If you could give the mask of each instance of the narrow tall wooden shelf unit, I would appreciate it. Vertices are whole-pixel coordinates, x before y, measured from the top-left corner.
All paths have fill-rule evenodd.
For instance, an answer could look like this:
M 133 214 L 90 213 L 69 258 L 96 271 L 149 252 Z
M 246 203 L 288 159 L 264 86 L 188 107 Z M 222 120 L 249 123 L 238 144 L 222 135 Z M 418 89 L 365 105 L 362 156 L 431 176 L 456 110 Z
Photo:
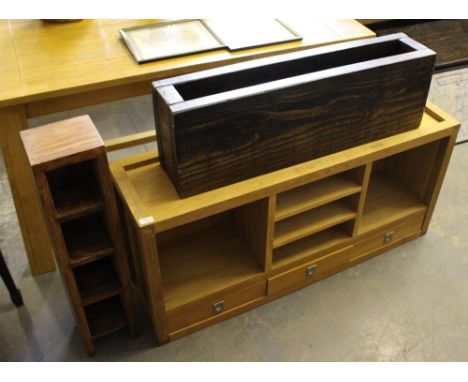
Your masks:
M 164 343 L 252 308 L 314 282 L 424 234 L 427 230 L 453 148 L 459 123 L 435 106 L 428 104 L 420 128 L 413 130 L 187 198 L 181 200 L 160 165 L 155 151 L 113 162 L 111 168 L 125 220 L 131 255 L 131 276 L 134 289 L 151 319 L 158 342 Z
M 90 355 L 95 353 L 94 339 L 127 327 L 135 334 L 135 317 L 129 283 L 129 274 L 120 222 L 105 150 L 102 139 L 88 116 L 82 116 L 23 131 L 21 135 L 28 159 L 34 174 L 51 237 L 53 241 L 55 255 L 85 348 Z

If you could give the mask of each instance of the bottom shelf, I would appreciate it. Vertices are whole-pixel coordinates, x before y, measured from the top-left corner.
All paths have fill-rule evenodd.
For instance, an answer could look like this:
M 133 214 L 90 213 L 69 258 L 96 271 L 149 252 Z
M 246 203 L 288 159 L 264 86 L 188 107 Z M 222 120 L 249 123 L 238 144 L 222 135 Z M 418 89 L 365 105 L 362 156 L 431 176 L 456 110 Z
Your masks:
M 312 235 L 280 248 L 274 250 L 273 254 L 272 271 L 295 262 L 312 260 L 314 257 L 319 256 L 326 251 L 330 251 L 351 240 L 351 238 L 346 232 L 345 224 L 341 224 Z
M 128 326 L 126 316 L 121 303 L 120 298 L 117 296 L 102 301 L 86 307 L 85 311 L 92 338 L 97 338 L 106 335 L 124 328 Z

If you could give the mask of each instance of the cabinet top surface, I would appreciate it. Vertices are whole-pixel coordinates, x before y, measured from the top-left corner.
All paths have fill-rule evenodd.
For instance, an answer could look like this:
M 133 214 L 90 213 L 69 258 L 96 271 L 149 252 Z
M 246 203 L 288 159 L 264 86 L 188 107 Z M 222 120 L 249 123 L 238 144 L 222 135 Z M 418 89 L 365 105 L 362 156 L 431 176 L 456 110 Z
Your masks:
M 53 167 L 58 164 L 67 161 L 67 158 L 83 155 L 90 153 L 105 152 L 103 141 L 92 121 L 89 116 L 86 115 L 44 125 L 33 129 L 27 129 L 20 132 L 21 137 L 31 167 L 36 170 L 46 167 Z
M 152 225 L 157 233 L 237 206 L 293 188 L 402 151 L 455 134 L 459 123 L 447 114 L 428 102 L 421 124 L 419 128 L 299 164 L 186 198 L 180 199 L 169 178 L 161 167 L 155 152 L 150 152 L 122 159 L 111 163 L 111 171 L 118 189 L 137 224 L 141 227 Z
M 64 24 L 51 24 L 36 20 L 0 20 L 0 49 L 2 56 L 0 63 L 0 107 L 45 99 L 142 81 L 149 81 L 221 65 L 281 52 L 296 50 L 339 42 L 376 36 L 373 32 L 354 20 L 305 20 L 285 19 L 304 39 L 301 41 L 233 52 L 222 50 L 169 59 L 138 65 L 120 38 L 118 29 L 155 23 L 159 20 L 85 20 Z

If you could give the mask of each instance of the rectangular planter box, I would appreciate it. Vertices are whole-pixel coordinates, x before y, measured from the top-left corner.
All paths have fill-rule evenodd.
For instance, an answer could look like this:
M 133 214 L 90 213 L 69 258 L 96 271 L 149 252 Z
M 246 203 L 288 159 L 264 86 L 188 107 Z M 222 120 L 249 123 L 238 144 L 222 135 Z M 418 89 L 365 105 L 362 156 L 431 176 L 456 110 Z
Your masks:
M 161 80 L 153 83 L 157 137 L 161 163 L 181 197 L 189 196 L 385 137 L 419 127 L 427 97 L 436 56 L 434 52 L 402 34 L 388 36 L 338 44 L 260 59 Z

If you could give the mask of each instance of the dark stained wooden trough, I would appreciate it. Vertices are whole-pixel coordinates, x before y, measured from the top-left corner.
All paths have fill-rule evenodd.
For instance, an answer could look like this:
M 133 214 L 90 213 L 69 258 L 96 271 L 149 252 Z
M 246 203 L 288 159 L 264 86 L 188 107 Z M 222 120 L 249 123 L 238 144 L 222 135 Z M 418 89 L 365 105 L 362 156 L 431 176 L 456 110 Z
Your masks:
M 153 83 L 157 136 L 161 163 L 181 197 L 189 196 L 355 146 L 419 127 L 424 110 L 435 60 L 435 53 L 403 34 L 395 34 L 378 38 L 349 42 L 261 59 L 161 80 Z

